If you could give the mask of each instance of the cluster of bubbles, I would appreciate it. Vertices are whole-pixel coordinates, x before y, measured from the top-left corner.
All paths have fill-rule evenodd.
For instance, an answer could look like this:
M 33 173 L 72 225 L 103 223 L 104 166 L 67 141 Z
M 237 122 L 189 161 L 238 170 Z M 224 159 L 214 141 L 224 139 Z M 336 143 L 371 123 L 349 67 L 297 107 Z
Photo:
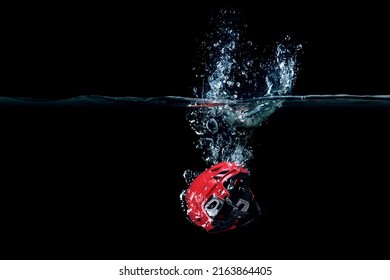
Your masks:
M 203 159 L 208 166 L 224 161 L 231 161 L 245 165 L 251 160 L 253 151 L 250 144 L 253 128 L 260 126 L 276 109 L 282 106 L 283 99 L 271 98 L 260 98 L 287 95 L 291 92 L 296 76 L 297 68 L 297 56 L 302 47 L 298 44 L 294 44 L 288 35 L 271 47 L 271 56 L 265 59 L 258 56 L 256 44 L 246 38 L 245 31 L 247 27 L 235 10 L 222 10 L 215 20 L 215 29 L 207 35 L 205 40 L 201 41 L 202 59 L 194 66 L 196 85 L 193 90 L 194 97 L 204 100 L 210 100 L 210 104 L 203 102 L 203 106 L 189 108 L 186 115 L 189 125 L 199 137 L 195 145 L 197 149 L 201 150 Z M 186 181 L 191 182 L 196 173 L 187 169 L 184 174 Z

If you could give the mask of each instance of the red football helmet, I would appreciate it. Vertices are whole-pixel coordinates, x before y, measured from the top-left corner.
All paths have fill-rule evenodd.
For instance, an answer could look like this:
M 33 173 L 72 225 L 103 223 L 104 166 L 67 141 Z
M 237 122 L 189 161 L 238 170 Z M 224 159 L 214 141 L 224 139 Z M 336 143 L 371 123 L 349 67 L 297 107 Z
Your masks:
M 191 184 L 185 193 L 184 201 L 186 208 L 186 212 L 190 221 L 196 225 L 202 227 L 208 232 L 217 232 L 229 230 L 248 224 L 261 214 L 260 208 L 248 186 L 249 171 L 243 166 L 233 162 L 222 162 L 213 166 L 200 174 Z

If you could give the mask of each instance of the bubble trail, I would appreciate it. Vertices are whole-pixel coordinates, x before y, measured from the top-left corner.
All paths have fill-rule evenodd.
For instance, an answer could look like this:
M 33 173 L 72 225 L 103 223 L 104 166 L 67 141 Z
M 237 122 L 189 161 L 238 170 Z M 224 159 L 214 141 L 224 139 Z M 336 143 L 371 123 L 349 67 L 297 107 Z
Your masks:
M 290 94 L 295 81 L 298 68 L 297 57 L 302 48 L 300 44 L 293 43 L 290 36 L 286 36 L 272 47 L 271 51 L 272 55 L 266 58 L 258 56 L 255 44 L 246 37 L 246 25 L 240 18 L 240 13 L 233 9 L 223 9 L 214 19 L 215 27 L 200 44 L 203 61 L 198 62 L 194 69 L 198 83 L 193 90 L 194 96 L 211 102 L 216 106 L 207 106 L 191 108 L 187 111 L 186 117 L 190 126 L 199 137 L 194 147 L 202 151 L 202 158 L 208 166 L 224 161 L 232 161 L 246 166 L 252 157 L 252 148 L 250 144 L 253 129 L 260 126 L 274 111 L 282 106 L 284 99 L 269 99 L 254 103 L 245 103 L 233 106 L 226 101 L 238 101 L 249 100 L 261 97 L 284 96 Z M 222 105 L 215 105 L 218 101 Z

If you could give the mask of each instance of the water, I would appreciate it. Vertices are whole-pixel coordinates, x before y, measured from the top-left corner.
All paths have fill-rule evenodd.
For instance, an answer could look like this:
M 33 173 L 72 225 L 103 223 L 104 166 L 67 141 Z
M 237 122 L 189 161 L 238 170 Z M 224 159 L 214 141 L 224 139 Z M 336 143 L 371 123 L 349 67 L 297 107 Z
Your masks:
M 105 258 L 107 251 L 122 258 L 164 258 L 167 249 L 176 257 L 182 256 L 181 245 L 202 243 L 206 248 L 218 242 L 251 242 L 253 250 L 268 257 L 279 258 L 294 258 L 294 251 L 300 250 L 300 256 L 321 258 L 322 253 L 340 258 L 365 258 L 367 251 L 375 255 L 377 245 L 386 248 L 388 232 L 385 226 L 388 215 L 386 190 L 388 179 L 390 104 L 388 96 L 335 96 L 280 97 L 284 102 L 258 126 L 240 129 L 251 129 L 251 138 L 241 142 L 243 147 L 251 147 L 251 154 L 246 163 L 251 172 L 251 188 L 262 209 L 262 217 L 245 231 L 206 236 L 188 222 L 181 209 L 180 194 L 199 172 L 209 167 L 204 151 L 196 148 L 200 136 L 188 125 L 187 112 L 200 112 L 209 106 L 221 110 L 227 106 L 229 114 L 243 108 L 257 110 L 267 99 L 231 101 L 216 105 L 201 99 L 173 97 L 165 97 L 148 99 L 132 97 L 122 98 L 82 96 L 63 100 L 43 101 L 2 98 L 0 103 L 2 123 L 1 141 L 3 166 L 1 172 L 2 206 L 4 233 L 9 238 L 20 238 L 28 232 L 29 238 L 20 239 L 18 250 L 3 250 L 3 255 L 17 257 L 34 258 L 34 251 L 39 249 L 43 256 L 61 258 L 61 253 L 88 258 Z M 131 250 L 134 238 L 152 244 L 156 250 L 150 253 Z M 62 241 L 54 246 L 48 246 L 48 236 Z M 146 235 L 157 230 L 159 239 L 145 239 Z M 221 249 L 227 256 L 238 248 Z M 98 248 L 89 236 L 94 236 L 100 240 Z M 360 239 L 358 248 L 350 236 L 354 236 Z M 345 250 L 340 251 L 338 245 L 341 239 Z M 160 238 L 169 241 L 161 243 Z

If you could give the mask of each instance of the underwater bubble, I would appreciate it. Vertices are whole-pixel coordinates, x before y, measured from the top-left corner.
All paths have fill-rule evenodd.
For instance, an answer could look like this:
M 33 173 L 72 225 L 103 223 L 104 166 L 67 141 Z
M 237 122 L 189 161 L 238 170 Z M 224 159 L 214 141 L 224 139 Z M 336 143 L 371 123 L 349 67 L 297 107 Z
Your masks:
M 208 131 L 209 131 L 214 134 L 215 133 L 218 131 L 218 125 L 217 121 L 214 118 L 210 119 L 207 123 L 207 127 Z
M 192 182 L 200 173 L 201 172 L 197 172 L 189 169 L 186 169 L 183 174 L 183 178 L 184 178 L 186 184 L 189 186 Z

